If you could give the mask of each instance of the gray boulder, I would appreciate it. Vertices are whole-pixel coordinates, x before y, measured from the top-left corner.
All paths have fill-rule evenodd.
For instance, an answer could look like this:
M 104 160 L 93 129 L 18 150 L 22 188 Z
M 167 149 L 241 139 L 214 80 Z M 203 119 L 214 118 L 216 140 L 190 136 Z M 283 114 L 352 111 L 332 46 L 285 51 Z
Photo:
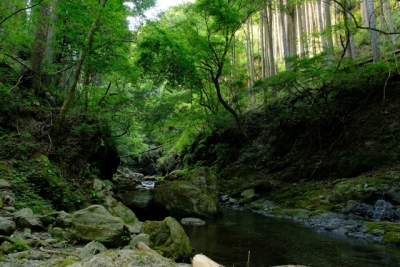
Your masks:
M 43 227 L 42 223 L 33 212 L 30 208 L 24 208 L 14 213 L 13 219 L 16 224 L 17 229 L 18 228 L 29 228 L 35 230 L 41 230 Z
M 192 248 L 189 239 L 184 230 L 182 226 L 175 219 L 171 217 L 167 217 L 162 221 L 147 221 L 143 223 L 141 230 L 142 233 L 149 235 L 150 239 L 150 244 L 151 248 L 161 251 L 165 257 L 171 258 L 182 259 L 187 259 L 191 256 Z
M 111 215 L 103 206 L 97 205 L 93 205 L 85 209 L 75 212 L 72 216 L 71 233 L 73 238 L 84 242 L 93 241 L 98 241 L 102 243 L 106 246 L 116 248 L 114 247 L 124 246 L 128 244 L 130 240 L 130 234 L 122 219 Z
M 173 171 L 170 176 L 175 176 L 171 181 L 163 181 L 155 188 L 155 204 L 169 211 L 170 215 L 177 218 L 188 217 L 210 218 L 219 216 L 221 213 L 221 208 L 219 204 L 217 192 L 216 178 L 208 168 L 200 168 L 193 171 L 186 173 L 180 171 L 176 176 Z
M 8 236 L 12 234 L 15 230 L 16 229 L 16 225 L 14 221 L 9 220 L 2 217 L 0 217 L 0 235 L 4 235 Z

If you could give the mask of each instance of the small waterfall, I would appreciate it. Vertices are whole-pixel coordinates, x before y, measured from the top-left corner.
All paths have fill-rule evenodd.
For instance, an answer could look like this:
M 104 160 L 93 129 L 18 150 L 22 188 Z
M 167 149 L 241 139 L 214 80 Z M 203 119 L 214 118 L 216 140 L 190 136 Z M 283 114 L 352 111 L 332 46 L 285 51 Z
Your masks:
M 141 184 L 137 185 L 135 189 L 151 189 L 155 187 L 155 181 L 142 181 Z
M 390 208 L 391 204 L 382 199 L 378 199 L 375 203 L 372 213 L 372 219 L 380 221 L 385 215 L 387 209 Z

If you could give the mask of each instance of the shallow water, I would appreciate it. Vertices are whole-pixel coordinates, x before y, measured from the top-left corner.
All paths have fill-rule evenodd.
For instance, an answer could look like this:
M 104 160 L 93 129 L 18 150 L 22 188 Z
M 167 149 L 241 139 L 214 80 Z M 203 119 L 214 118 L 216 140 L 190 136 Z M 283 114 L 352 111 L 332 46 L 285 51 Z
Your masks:
M 224 217 L 214 220 L 207 220 L 206 226 L 183 226 L 189 237 L 192 245 L 198 252 L 208 256 L 215 261 L 228 267 L 245 267 L 248 260 L 248 254 L 250 250 L 250 267 L 259 267 L 290 264 L 299 264 L 318 267 L 336 267 L 340 266 L 357 267 L 400 266 L 400 248 L 385 246 L 360 239 L 348 237 L 323 231 L 313 230 L 291 220 L 266 217 L 249 211 L 224 210 Z

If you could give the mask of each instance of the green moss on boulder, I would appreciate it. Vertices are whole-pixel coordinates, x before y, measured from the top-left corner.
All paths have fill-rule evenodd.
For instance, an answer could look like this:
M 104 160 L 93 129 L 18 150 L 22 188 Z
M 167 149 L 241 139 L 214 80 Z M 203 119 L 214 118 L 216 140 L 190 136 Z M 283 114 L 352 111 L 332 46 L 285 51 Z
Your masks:
M 142 224 L 141 232 L 147 234 L 150 238 L 151 246 L 153 249 L 161 251 L 164 256 L 170 258 L 183 259 L 187 259 L 191 256 L 192 252 L 192 248 L 189 239 L 181 225 L 175 219 L 171 217 L 167 217 L 162 221 L 147 221 Z

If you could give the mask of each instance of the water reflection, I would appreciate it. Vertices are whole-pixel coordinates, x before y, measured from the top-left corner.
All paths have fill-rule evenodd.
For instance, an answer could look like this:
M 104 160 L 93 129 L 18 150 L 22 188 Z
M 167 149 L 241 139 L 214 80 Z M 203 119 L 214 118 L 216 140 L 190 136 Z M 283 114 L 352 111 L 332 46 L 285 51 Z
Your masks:
M 351 238 L 323 231 L 317 232 L 291 220 L 271 218 L 250 212 L 229 210 L 224 210 L 224 217 L 217 220 L 208 220 L 206 226 L 197 227 L 193 226 L 183 226 L 190 239 L 193 247 L 199 252 L 228 267 L 245 267 L 248 259 L 248 251 L 250 251 L 250 267 L 259 267 L 289 264 L 300 264 L 310 266 L 336 267 L 340 266 L 355 267 L 400 266 L 400 248 L 383 246 L 360 239 Z

